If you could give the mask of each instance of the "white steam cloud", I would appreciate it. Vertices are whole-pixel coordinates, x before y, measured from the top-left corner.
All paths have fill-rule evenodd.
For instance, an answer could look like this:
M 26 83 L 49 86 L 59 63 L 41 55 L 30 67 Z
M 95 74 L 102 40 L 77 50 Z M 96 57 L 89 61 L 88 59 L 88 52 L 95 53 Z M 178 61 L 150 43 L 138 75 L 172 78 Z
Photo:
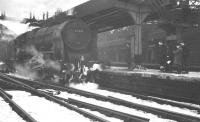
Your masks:
M 52 59 L 44 59 L 44 55 L 43 53 L 38 51 L 34 46 L 30 46 L 25 49 L 26 51 L 27 52 L 33 56 L 29 61 L 30 64 L 35 64 L 39 65 L 37 67 L 41 66 L 42 67 L 52 68 L 53 69 L 59 71 L 61 70 L 61 67 L 59 62 L 51 60 Z
M 45 53 L 44 55 L 43 53 L 38 51 L 34 46 L 27 46 L 25 49 L 25 51 L 31 55 L 32 55 L 32 58 L 31 58 L 23 64 L 17 65 L 15 67 L 17 75 L 18 74 L 26 77 L 30 77 L 32 79 L 41 79 L 41 78 L 37 72 L 37 69 L 44 68 L 49 68 L 55 70 L 59 72 L 61 70 L 61 66 L 59 62 L 51 60 L 52 59 L 44 59 L 44 57 Z
M 38 79 L 38 75 L 37 72 L 33 71 L 28 65 L 17 65 L 15 66 L 16 72 L 16 74 L 22 76 L 32 79 L 36 79 L 34 80 Z

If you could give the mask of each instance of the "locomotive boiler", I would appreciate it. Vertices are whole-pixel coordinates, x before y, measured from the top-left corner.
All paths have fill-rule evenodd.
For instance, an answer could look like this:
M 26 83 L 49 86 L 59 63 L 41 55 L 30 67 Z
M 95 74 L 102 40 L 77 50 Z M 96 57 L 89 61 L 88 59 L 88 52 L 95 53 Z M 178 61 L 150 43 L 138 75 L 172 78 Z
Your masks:
M 96 40 L 92 38 L 94 37 L 90 28 L 86 23 L 79 19 L 70 19 L 60 24 L 49 27 L 39 28 L 33 30 L 25 33 L 17 37 L 14 41 L 16 56 L 15 54 L 16 60 L 16 64 L 19 65 L 28 66 L 32 70 L 37 72 L 40 76 L 40 78 L 44 79 L 47 77 L 52 77 L 56 74 L 57 76 L 61 75 L 63 71 L 68 70 L 69 66 L 66 64 L 73 64 L 77 69 L 81 57 L 84 57 L 84 60 L 95 60 L 96 47 Z

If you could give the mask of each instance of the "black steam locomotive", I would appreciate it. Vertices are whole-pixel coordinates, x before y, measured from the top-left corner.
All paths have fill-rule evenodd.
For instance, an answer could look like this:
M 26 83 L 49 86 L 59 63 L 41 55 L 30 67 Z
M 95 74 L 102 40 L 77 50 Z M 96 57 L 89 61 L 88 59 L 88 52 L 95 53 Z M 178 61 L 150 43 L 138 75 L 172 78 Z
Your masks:
M 81 59 L 85 61 L 95 60 L 96 52 L 96 43 L 97 44 L 95 39 L 93 39 L 94 35 L 92 35 L 92 32 L 89 26 L 81 20 L 76 18 L 67 20 L 60 24 L 55 25 L 48 27 L 41 28 L 37 28 L 31 31 L 24 33 L 16 38 L 13 43 L 15 55 L 14 54 L 15 60 L 13 65 L 17 66 L 28 67 L 28 69 L 37 73 L 41 79 L 51 78 L 55 76 L 56 74 L 59 78 L 63 78 L 66 71 L 71 70 L 70 68 L 76 69 L 80 67 Z

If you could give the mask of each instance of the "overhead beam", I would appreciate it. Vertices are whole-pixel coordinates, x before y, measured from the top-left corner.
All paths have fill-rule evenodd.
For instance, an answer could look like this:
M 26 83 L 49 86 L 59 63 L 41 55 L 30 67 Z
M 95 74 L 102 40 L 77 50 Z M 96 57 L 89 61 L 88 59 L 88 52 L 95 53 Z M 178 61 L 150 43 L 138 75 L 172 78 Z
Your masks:
M 141 11 L 142 9 L 141 13 L 148 13 L 152 12 L 152 9 L 150 5 L 143 5 L 139 4 L 139 5 L 128 2 L 124 2 L 118 1 L 115 3 L 115 7 L 122 8 L 120 9 L 125 9 L 129 11 L 138 12 L 140 8 Z

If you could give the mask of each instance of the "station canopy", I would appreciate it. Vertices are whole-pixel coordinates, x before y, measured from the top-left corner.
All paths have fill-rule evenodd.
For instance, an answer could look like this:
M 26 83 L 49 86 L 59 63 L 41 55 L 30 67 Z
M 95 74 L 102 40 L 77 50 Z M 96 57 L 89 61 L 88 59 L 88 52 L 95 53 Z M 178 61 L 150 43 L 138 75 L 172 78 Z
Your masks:
M 147 21 L 155 21 L 162 23 L 169 23 L 177 25 L 178 24 L 181 26 L 192 26 L 190 25 L 198 26 L 200 21 L 200 0 L 90 0 L 90 1 L 75 7 L 69 10 L 65 11 L 58 16 L 56 18 L 55 16 L 46 21 L 41 24 L 44 26 L 48 26 L 52 24 L 55 24 L 60 23 L 64 21 L 68 18 L 73 16 L 80 18 L 90 25 L 93 28 L 98 30 L 99 31 L 104 31 L 121 27 L 130 25 L 134 25 L 135 23 L 132 18 L 129 11 L 136 11 L 140 7 L 147 8 L 145 9 L 149 12 L 149 16 L 144 20 Z

